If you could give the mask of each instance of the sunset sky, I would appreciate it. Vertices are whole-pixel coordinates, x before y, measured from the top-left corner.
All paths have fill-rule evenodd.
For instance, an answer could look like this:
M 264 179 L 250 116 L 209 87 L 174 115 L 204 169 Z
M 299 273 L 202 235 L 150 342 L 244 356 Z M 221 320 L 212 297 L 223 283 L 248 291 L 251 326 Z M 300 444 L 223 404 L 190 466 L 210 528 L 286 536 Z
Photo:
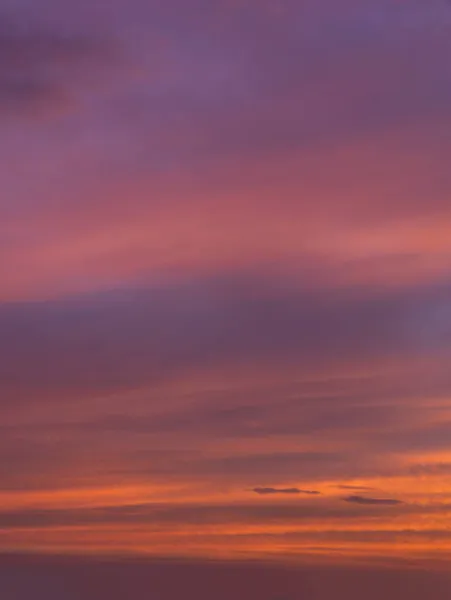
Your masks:
M 350 569 L 413 565 L 441 568 L 451 556 L 451 3 L 442 0 L 0 0 L 0 553 L 113 556 L 231 563 L 261 560 L 286 567 L 296 565 Z

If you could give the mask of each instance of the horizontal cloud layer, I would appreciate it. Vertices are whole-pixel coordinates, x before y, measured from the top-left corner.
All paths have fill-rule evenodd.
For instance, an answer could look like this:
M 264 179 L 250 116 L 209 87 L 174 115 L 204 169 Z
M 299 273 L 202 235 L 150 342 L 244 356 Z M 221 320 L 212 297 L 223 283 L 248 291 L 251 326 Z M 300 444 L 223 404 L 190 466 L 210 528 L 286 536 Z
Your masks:
M 256 487 L 252 491 L 260 495 L 289 494 L 287 495 L 294 494 L 298 494 L 317 495 L 321 493 L 314 490 L 305 490 L 297 488 L 286 488 Z
M 377 498 L 365 497 L 355 495 L 345 498 L 346 502 L 365 505 L 371 505 L 392 506 L 402 504 L 402 501 L 400 500 L 388 498 Z

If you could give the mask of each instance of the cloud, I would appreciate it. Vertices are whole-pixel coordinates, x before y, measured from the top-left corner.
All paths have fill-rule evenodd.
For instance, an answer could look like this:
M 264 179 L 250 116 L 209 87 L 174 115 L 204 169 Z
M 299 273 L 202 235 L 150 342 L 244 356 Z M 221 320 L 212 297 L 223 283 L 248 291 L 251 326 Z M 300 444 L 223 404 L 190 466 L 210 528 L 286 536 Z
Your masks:
M 344 525 L 348 519 L 354 522 L 365 516 L 370 517 L 378 517 L 380 513 L 375 505 L 367 504 L 357 511 L 353 507 L 330 502 L 325 498 L 325 505 L 320 502 L 290 503 L 223 503 L 217 504 L 199 503 L 156 503 L 107 506 L 89 508 L 57 509 L 21 509 L 0 511 L 0 526 L 5 529 L 13 529 L 30 527 L 43 528 L 51 526 L 67 526 L 105 524 L 117 525 L 134 523 L 152 525 L 156 530 L 170 524 L 176 527 L 187 525 L 236 524 L 258 524 L 281 523 L 286 525 L 319 521 Z M 399 506 L 399 514 L 427 514 L 427 507 L 414 506 L 410 507 Z M 434 507 L 433 513 L 447 513 L 449 506 Z
M 375 488 L 367 486 L 352 485 L 340 484 L 341 485 L 333 486 L 338 488 L 339 489 L 349 490 L 364 491 L 374 491 Z
M 417 366 L 423 350 L 412 345 L 410 312 L 429 311 L 450 292 L 444 287 L 379 290 L 355 288 L 337 289 L 323 287 L 249 272 L 224 273 L 151 287 L 119 290 L 58 301 L 0 304 L 0 405 L 6 416 L 2 420 L 0 449 L 8 459 L 0 469 L 3 487 L 41 487 L 53 480 L 64 487 L 70 480 L 145 477 L 215 480 L 253 488 L 266 481 L 278 487 L 289 481 L 356 481 L 399 468 L 397 462 L 386 460 L 392 451 L 409 452 L 420 437 L 424 448 L 436 444 L 437 432 L 425 400 L 424 380 L 431 381 L 427 391 L 438 397 L 451 389 L 448 361 L 442 373 L 434 371 L 440 361 Z M 161 394 L 166 395 L 165 387 L 218 372 L 219 381 L 211 389 L 190 397 L 175 391 L 174 403 L 160 403 Z M 224 385 L 222 374 L 245 368 L 251 373 L 245 392 L 232 376 Z M 390 373 L 374 376 L 371 372 L 372 365 L 390 364 Z M 227 448 L 220 454 L 210 452 L 211 442 L 220 438 Z M 28 408 L 39 413 L 39 420 L 26 424 Z M 334 374 L 319 384 L 316 373 L 331 370 Z M 178 449 L 177 455 L 158 452 L 169 444 Z M 353 377 L 360 363 L 365 364 L 365 377 Z M 112 397 L 107 406 L 98 404 L 102 397 Z M 408 413 L 402 408 L 407 397 L 411 405 Z M 284 440 L 284 447 L 268 441 L 277 439 Z M 402 361 L 403 372 L 397 374 L 397 361 Z M 332 447 L 321 445 L 322 438 L 330 440 Z M 440 439 L 447 440 L 444 428 Z M 294 439 L 303 444 L 298 450 Z M 349 376 L 339 375 L 343 368 Z
M 111 40 L 77 33 L 69 33 L 65 34 L 42 25 L 34 25 L 22 19 L 0 14 L 0 116 L 35 117 L 45 117 L 64 112 L 78 103 L 82 89 L 90 87 L 104 77 L 105 71 L 118 66 L 122 60 L 119 45 Z
M 8 333 L 0 341 L 0 379 L 2 383 L 70 389 L 102 388 L 143 385 L 171 377 L 178 373 L 232 364 L 299 364 L 304 371 L 359 362 L 392 361 L 401 356 L 420 357 L 434 351 L 431 344 L 426 348 L 417 341 L 417 331 L 423 328 L 421 318 L 450 296 L 449 285 L 383 291 L 367 288 L 325 289 L 313 281 L 302 286 L 296 282 L 245 271 L 232 274 L 227 272 L 168 285 L 83 296 L 73 299 L 43 303 L 0 304 L 0 323 Z M 348 423 L 369 417 L 366 411 L 355 408 L 345 415 L 342 408 L 335 410 L 335 421 L 341 419 Z M 384 419 L 389 418 L 390 409 L 374 409 L 373 418 Z M 224 421 L 243 418 L 239 415 L 215 415 L 213 410 L 210 418 Z M 51 373 L 45 366 L 50 362 L 53 366 Z M 437 354 L 443 350 L 439 339 Z
M 212 11 L 189 25 L 190 32 L 182 25 L 183 13 L 175 20 L 184 42 L 183 57 L 176 53 L 174 63 L 189 68 L 192 78 L 175 77 L 168 90 L 167 82 L 160 94 L 144 95 L 139 104 L 152 103 L 152 111 L 138 110 L 130 128 L 130 138 L 145 149 L 141 155 L 170 164 L 190 165 L 190 172 L 204 182 L 217 176 L 218 189 L 228 188 L 235 194 L 238 179 L 255 184 L 255 177 L 264 182 L 260 193 L 265 193 L 272 178 L 261 177 L 267 170 L 275 175 L 277 203 L 291 208 L 306 196 L 315 196 L 308 211 L 337 211 L 337 217 L 345 210 L 350 218 L 379 215 L 384 221 L 394 214 L 404 218 L 406 210 L 411 213 L 428 211 L 423 194 L 413 182 L 418 173 L 403 163 L 416 148 L 398 148 L 401 159 L 378 153 L 379 166 L 374 165 L 374 146 L 366 149 L 368 162 L 355 154 L 349 162 L 343 149 L 343 161 L 333 153 L 333 161 L 326 162 L 323 155 L 313 169 L 303 152 L 319 145 L 335 145 L 338 140 L 375 139 L 383 132 L 389 135 L 414 121 L 427 123 L 449 115 L 451 88 L 443 77 L 449 48 L 449 35 L 445 28 L 439 32 L 440 43 L 432 43 L 437 36 L 438 17 L 433 25 L 425 16 L 415 15 L 415 27 L 407 25 L 418 10 L 410 2 L 394 11 L 353 4 L 336 11 L 329 5 L 326 11 L 297 7 L 282 19 L 274 19 L 261 10 L 254 10 L 252 18 L 246 11 L 218 26 Z M 434 156 L 433 169 L 437 170 L 437 186 L 448 180 L 443 147 L 432 140 Z M 417 45 L 422 48 L 422 61 L 412 63 L 408 47 Z M 446 200 L 442 194 L 433 194 L 430 201 L 447 212 Z M 158 144 L 153 148 L 147 140 L 156 130 Z M 399 193 L 399 168 L 403 171 L 403 193 Z M 398 176 L 393 180 L 391 163 L 394 159 Z M 362 174 L 365 188 L 357 190 Z M 209 50 L 201 56 L 198 44 Z M 288 179 L 293 185 L 286 186 L 281 182 Z M 278 173 L 281 164 L 289 168 Z M 148 161 L 143 160 L 143 169 L 148 168 Z M 333 89 L 334 102 L 329 101 Z
M 100 7 L 85 0 L 67 4 L 57 0 L 4 0 L 25 10 L 0 28 L 0 112 L 7 131 L 0 158 L 3 193 L 0 221 L 2 299 L 56 298 L 82 290 L 117 290 L 60 300 L 0 304 L 0 456 L 0 487 L 31 495 L 31 489 L 151 482 L 177 484 L 228 503 L 227 489 L 238 496 L 263 481 L 276 487 L 254 489 L 254 494 L 282 495 L 275 503 L 250 495 L 255 504 L 299 504 L 304 509 L 209 506 L 123 508 L 96 512 L 3 514 L 0 521 L 13 527 L 68 523 L 203 523 L 280 521 L 336 518 L 405 517 L 423 491 L 405 486 L 405 503 L 381 498 L 367 486 L 338 485 L 339 495 L 361 494 L 336 502 L 337 489 L 316 499 L 314 490 L 340 482 L 377 481 L 381 489 L 401 489 L 382 482 L 385 477 L 422 475 L 434 482 L 450 471 L 445 454 L 426 455 L 431 448 L 446 449 L 451 427 L 443 416 L 451 384 L 448 359 L 442 376 L 437 365 L 449 349 L 449 281 L 439 277 L 449 270 L 450 142 L 449 27 L 415 2 L 281 0 L 279 14 L 271 13 L 270 0 L 236 2 L 113 0 Z M 142 58 L 147 70 L 136 85 L 121 80 L 108 97 L 95 97 L 97 83 L 117 67 L 124 47 Z M 29 121 L 62 113 L 71 117 L 38 127 Z M 310 490 L 282 487 L 302 480 Z M 296 493 L 313 496 L 295 503 Z M 40 15 L 21 20 L 30 9 Z M 417 505 L 415 516 L 428 511 Z M 393 505 L 387 514 L 379 505 Z
M 286 535 L 300 535 L 296 530 L 296 525 L 310 525 L 314 531 L 317 523 L 328 523 L 323 534 L 332 535 L 331 531 L 339 529 L 347 535 L 362 518 L 362 532 L 377 530 L 377 522 L 385 523 L 385 513 L 381 513 L 379 506 L 393 506 L 393 515 L 400 519 L 400 535 L 406 529 L 403 524 L 409 521 L 409 526 L 413 531 L 419 518 L 427 520 L 427 516 L 448 515 L 451 509 L 450 503 L 434 504 L 409 504 L 391 500 L 392 504 L 385 501 L 356 502 L 362 505 L 356 511 L 355 502 L 337 503 L 335 499 L 323 497 L 321 501 L 289 502 L 265 503 L 260 501 L 250 502 L 225 502 L 217 503 L 195 502 L 156 502 L 136 504 L 122 504 L 90 507 L 60 508 L 29 508 L 0 510 L 0 525 L 1 529 L 43 528 L 55 526 L 101 525 L 106 524 L 114 525 L 139 524 L 152 526 L 156 530 L 171 526 L 176 529 L 185 525 L 189 526 L 246 524 L 261 525 L 258 535 L 266 535 L 265 525 L 279 523 L 284 525 Z M 429 523 L 432 531 L 434 525 L 434 518 Z M 393 532 L 397 523 L 392 522 Z M 445 531 L 443 535 L 451 535 Z M 352 527 L 347 528 L 352 522 Z
M 414 464 L 410 466 L 408 470 L 410 474 L 416 477 L 431 475 L 435 475 L 447 477 L 447 476 L 451 475 L 451 462 L 429 462 L 421 464 Z
M 384 505 L 391 506 L 403 504 L 403 502 L 399 500 L 395 499 L 384 499 L 378 498 L 364 497 L 356 495 L 353 495 L 343 499 L 347 502 L 364 505 Z
M 280 494 L 284 495 L 299 494 L 315 495 L 319 495 L 320 493 L 319 491 L 307 490 L 296 488 L 283 488 L 261 487 L 256 487 L 252 491 L 260 495 L 269 495 Z

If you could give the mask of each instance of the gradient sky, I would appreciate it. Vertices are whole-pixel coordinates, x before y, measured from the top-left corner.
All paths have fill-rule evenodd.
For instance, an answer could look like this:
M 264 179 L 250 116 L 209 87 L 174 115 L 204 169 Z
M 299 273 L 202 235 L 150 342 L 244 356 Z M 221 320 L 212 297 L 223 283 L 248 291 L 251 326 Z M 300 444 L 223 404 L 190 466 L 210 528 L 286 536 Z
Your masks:
M 103 554 L 243 561 L 259 559 L 290 563 L 439 565 L 451 557 L 451 60 L 451 5 L 444 0 L 164 0 L 1 0 L 0 25 L 0 553 Z

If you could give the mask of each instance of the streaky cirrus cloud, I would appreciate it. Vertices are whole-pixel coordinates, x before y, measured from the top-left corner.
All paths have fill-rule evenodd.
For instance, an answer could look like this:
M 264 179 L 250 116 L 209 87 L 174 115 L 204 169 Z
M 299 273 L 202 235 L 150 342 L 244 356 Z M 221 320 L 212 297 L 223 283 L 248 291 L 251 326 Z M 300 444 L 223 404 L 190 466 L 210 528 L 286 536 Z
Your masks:
M 336 487 L 340 489 L 350 490 L 361 491 L 374 491 L 375 488 L 373 488 L 369 486 L 365 486 L 346 484 L 340 484 L 336 486 Z
M 349 503 L 353 503 L 357 504 L 368 505 L 395 506 L 403 503 L 401 500 L 388 498 L 376 498 L 360 496 L 356 495 L 352 495 L 345 498 L 344 500 Z
M 279 494 L 284 495 L 295 495 L 299 494 L 314 495 L 319 495 L 321 492 L 314 490 L 308 490 L 300 489 L 295 487 L 293 488 L 284 488 L 262 487 L 258 487 L 251 490 L 255 493 L 261 495 L 275 495 Z
M 5 303 L 0 308 L 0 320 L 6 333 L 0 342 L 4 359 L 0 367 L 3 384 L 17 382 L 26 374 L 26 383 L 38 386 L 56 387 L 66 385 L 72 388 L 94 385 L 103 386 L 151 382 L 179 371 L 241 361 L 255 363 L 277 360 L 281 363 L 301 360 L 307 369 L 309 365 L 345 364 L 351 361 L 393 360 L 398 354 L 406 353 L 412 358 L 426 355 L 447 356 L 447 337 L 442 330 L 429 328 L 429 337 L 424 335 L 433 314 L 448 301 L 450 293 L 447 281 L 431 287 L 418 287 L 385 291 L 366 287 L 326 288 L 313 282 L 285 280 L 245 271 L 240 273 L 226 273 L 172 285 L 114 291 L 46 303 Z M 51 355 L 54 368 L 52 372 L 44 369 L 43 361 L 47 362 Z M 87 352 L 89 348 L 97 348 L 94 353 Z

